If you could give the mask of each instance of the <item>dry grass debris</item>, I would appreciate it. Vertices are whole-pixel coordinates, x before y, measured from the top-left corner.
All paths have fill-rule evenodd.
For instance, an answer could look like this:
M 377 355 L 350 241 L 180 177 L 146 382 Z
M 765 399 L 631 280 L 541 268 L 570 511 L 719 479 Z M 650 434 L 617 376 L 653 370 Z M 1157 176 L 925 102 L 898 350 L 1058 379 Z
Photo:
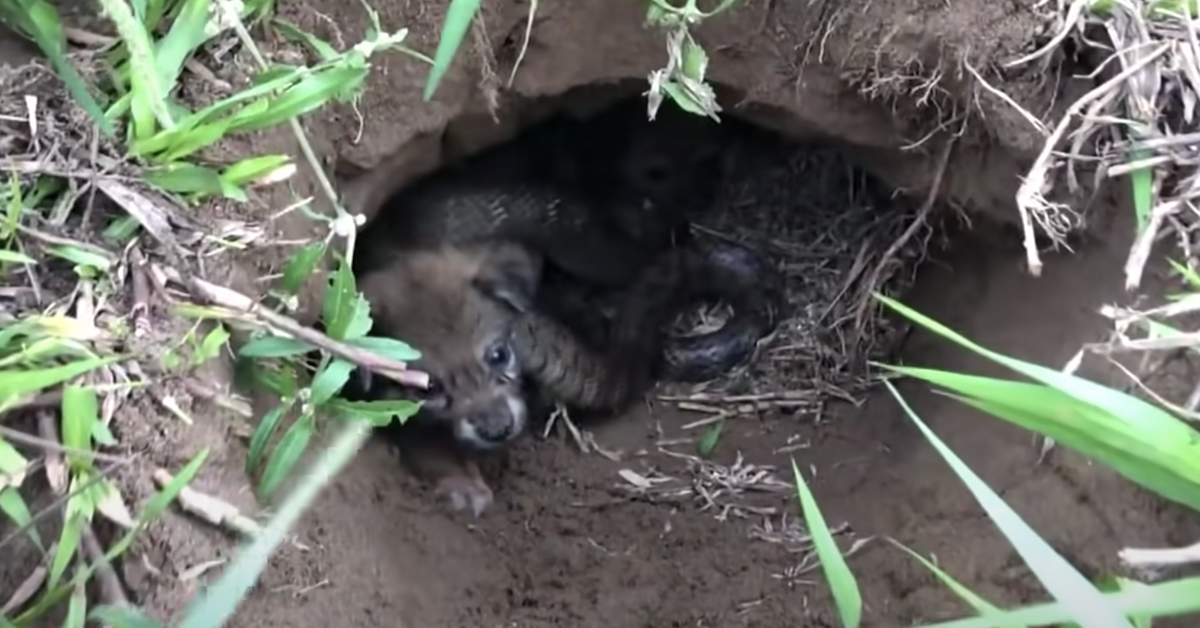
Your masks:
M 922 208 L 885 190 L 883 186 L 848 161 L 837 149 L 819 144 L 804 145 L 767 135 L 763 130 L 748 129 L 729 184 L 719 193 L 717 213 L 697 228 L 701 237 L 721 238 L 754 248 L 776 261 L 787 285 L 790 317 L 781 323 L 776 333 L 760 342 L 759 355 L 748 365 L 723 378 L 695 386 L 666 385 L 663 398 L 691 411 L 710 411 L 717 417 L 772 411 L 793 415 L 820 415 L 823 403 L 831 398 L 857 402 L 870 384 L 866 363 L 891 351 L 903 332 L 884 319 L 872 294 L 897 294 L 911 284 L 915 268 L 923 258 L 937 225 L 927 223 L 934 197 L 930 196 Z M 719 317 L 710 310 L 687 324 L 706 326 Z
M 1194 198 L 1200 195 L 1196 161 L 1189 137 L 1195 134 L 1195 107 L 1200 79 L 1200 42 L 1190 24 L 1195 17 L 1178 12 L 1187 4 L 1147 3 L 1134 0 L 1091 2 L 1059 0 L 1055 5 L 1044 0 L 1039 7 L 1051 14 L 1058 26 L 1056 36 L 1037 51 L 1004 64 L 1007 68 L 1025 65 L 1055 52 L 1070 37 L 1088 48 L 1108 53 L 1091 76 L 1107 76 L 1098 86 L 1069 105 L 1063 117 L 1054 124 L 1041 153 L 1029 171 L 1016 196 L 1025 231 L 1028 267 L 1035 276 L 1041 269 L 1034 224 L 1056 244 L 1064 245 L 1065 235 L 1082 224 L 1082 215 L 1068 204 L 1047 198 L 1059 183 L 1064 181 L 1068 195 L 1077 198 L 1083 190 L 1078 173 L 1082 165 L 1096 165 L 1095 185 L 1107 178 L 1123 177 L 1132 185 L 1140 232 L 1126 266 L 1126 290 L 1135 290 L 1139 285 L 1153 243 L 1167 236 L 1164 230 L 1176 230 L 1190 255 L 1190 228 L 1195 216 Z M 1021 109 L 1026 118 L 1037 119 Z

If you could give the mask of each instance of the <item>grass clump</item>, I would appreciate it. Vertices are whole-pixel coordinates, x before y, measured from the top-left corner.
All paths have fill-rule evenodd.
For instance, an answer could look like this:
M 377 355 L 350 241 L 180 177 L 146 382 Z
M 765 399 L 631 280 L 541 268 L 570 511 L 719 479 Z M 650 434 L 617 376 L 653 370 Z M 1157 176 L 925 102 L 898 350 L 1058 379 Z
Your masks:
M 920 379 L 971 407 L 1057 441 L 1077 453 L 1105 465 L 1156 494 L 1200 512 L 1200 475 L 1196 474 L 1200 433 L 1176 416 L 1138 398 L 1069 374 L 1018 360 L 980 346 L 939 323 L 891 299 L 880 297 L 884 304 L 921 327 L 1036 382 L 1031 383 L 921 368 L 881 365 L 896 375 Z M 1200 578 L 1187 578 L 1148 585 L 1110 574 L 1091 583 L 1030 527 L 929 428 L 887 380 L 885 385 L 920 431 L 955 472 L 1056 602 L 1008 610 L 1000 609 L 957 581 L 930 561 L 891 538 L 890 542 L 915 558 L 979 615 L 974 618 L 926 625 L 921 628 L 971 628 L 1049 625 L 1148 627 L 1153 619 L 1200 612 Z M 828 531 L 797 467 L 795 473 L 799 497 L 844 627 L 856 628 L 860 621 L 862 604 L 856 581 Z
M 215 523 L 223 523 L 272 547 L 329 475 L 299 487 L 296 499 L 282 505 L 274 522 L 261 527 L 243 516 L 206 512 L 185 489 L 208 456 L 203 450 L 179 471 L 156 470 L 160 491 L 134 516 L 112 475 L 132 460 L 99 452 L 120 444 L 108 426 L 115 412 L 133 391 L 145 391 L 186 426 L 191 419 L 159 385 L 169 381 L 201 388 L 190 372 L 230 349 L 232 333 L 250 333 L 239 353 L 284 399 L 256 429 L 247 463 L 262 497 L 274 493 L 308 446 L 320 415 L 336 416 L 343 432 L 325 463 L 331 474 L 364 439 L 367 424 L 407 418 L 416 408 L 411 402 L 351 403 L 336 397 L 356 361 L 410 385 L 422 385 L 422 374 L 405 370 L 403 362 L 419 355 L 404 343 L 367 336 L 370 308 L 357 291 L 347 258 L 338 257 L 323 307 L 324 334 L 302 326 L 285 315 L 308 276 L 323 268 L 334 235 L 353 236 L 356 227 L 327 180 L 322 180 L 335 216 L 308 211 L 306 198 L 294 206 L 328 226 L 327 238 L 298 248 L 271 294 L 269 306 L 193 276 L 189 260 L 256 243 L 259 235 L 247 224 L 233 224 L 219 237 L 180 238 L 176 225 L 189 223 L 179 209 L 217 198 L 244 203 L 249 187 L 287 179 L 295 169 L 288 155 L 257 155 L 229 164 L 205 156 L 231 134 L 289 123 L 299 133 L 297 118 L 330 102 L 356 98 L 378 51 L 401 50 L 420 60 L 424 57 L 403 47 L 407 31 L 387 32 L 376 22 L 364 42 L 343 51 L 288 24 L 276 24 L 287 36 L 311 48 L 320 60 L 312 66 L 266 64 L 243 24 L 268 17 L 273 2 L 238 4 L 200 0 L 105 1 L 101 3 L 118 36 L 99 38 L 83 59 L 67 54 L 67 31 L 53 6 L 38 0 L 6 0 L 0 4 L 3 22 L 37 43 L 61 79 L 38 75 L 41 66 L 29 65 L 30 87 L 41 89 L 27 114 L 35 123 L 50 115 L 53 123 L 30 130 L 53 140 L 7 156 L 8 185 L 0 190 L 6 217 L 0 228 L 0 262 L 23 311 L 2 321 L 0 348 L 0 509 L 16 528 L 0 545 L 26 540 L 47 558 L 13 599 L 3 601 L 3 626 L 37 626 L 58 603 L 67 600 L 67 626 L 82 626 L 87 618 L 126 626 L 149 621 L 129 607 L 110 566 L 173 500 Z M 248 86 L 193 109 L 179 99 L 187 68 L 212 45 L 234 35 L 260 66 Z M 38 491 L 28 480 L 43 468 L 57 501 L 35 513 L 26 497 Z M 98 513 L 124 531 L 115 543 L 102 552 L 92 525 Z M 90 608 L 84 587 L 96 575 L 101 580 L 101 607 Z M 151 323 L 151 304 L 165 299 L 175 317 Z M 319 355 L 316 376 L 306 381 L 302 356 Z M 206 391 L 244 415 L 249 408 L 236 398 Z M 60 530 L 56 540 L 41 537 L 38 524 L 50 520 Z M 313 170 L 322 168 L 302 134 L 298 137 Z M 81 77 L 76 65 L 105 71 L 90 81 Z M 82 162 L 74 146 L 90 146 L 93 151 Z M 54 111 L 37 108 L 50 101 L 64 106 Z M 82 216 L 76 206 L 89 198 Z

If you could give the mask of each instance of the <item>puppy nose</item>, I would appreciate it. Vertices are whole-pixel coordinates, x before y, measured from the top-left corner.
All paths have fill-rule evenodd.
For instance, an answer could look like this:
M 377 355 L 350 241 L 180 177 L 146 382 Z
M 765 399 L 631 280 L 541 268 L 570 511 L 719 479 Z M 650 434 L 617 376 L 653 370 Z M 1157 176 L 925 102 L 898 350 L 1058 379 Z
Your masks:
M 470 414 L 469 419 L 481 439 L 493 443 L 502 443 L 515 436 L 516 426 L 516 418 L 507 404 L 496 404 L 495 406 L 478 410 Z

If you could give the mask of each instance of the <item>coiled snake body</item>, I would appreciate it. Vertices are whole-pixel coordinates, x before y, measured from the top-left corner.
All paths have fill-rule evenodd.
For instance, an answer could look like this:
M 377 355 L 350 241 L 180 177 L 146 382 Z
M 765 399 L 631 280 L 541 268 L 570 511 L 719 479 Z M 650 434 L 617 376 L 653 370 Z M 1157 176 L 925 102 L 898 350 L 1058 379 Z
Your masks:
M 604 347 L 588 346 L 566 321 L 554 321 L 557 289 L 538 296 L 544 306 L 518 336 L 515 347 L 535 384 L 557 401 L 586 410 L 621 406 L 654 379 L 702 382 L 748 359 L 760 339 L 774 329 L 782 301 L 782 277 L 757 253 L 734 245 L 701 245 L 688 239 L 688 221 L 714 197 L 721 170 L 720 142 L 696 142 L 696 130 L 708 122 L 682 112 L 668 113 L 657 121 L 629 124 L 629 112 L 616 111 L 604 119 L 583 122 L 559 120 L 544 123 L 514 141 L 480 153 L 416 181 L 393 197 L 361 234 L 355 272 L 379 266 L 389 250 L 444 244 L 465 244 L 482 240 L 515 240 L 544 256 L 549 270 L 591 286 L 622 289 L 621 304 Z M 731 305 L 735 315 L 718 331 L 692 337 L 666 337 L 661 326 L 684 306 L 701 298 L 720 298 Z

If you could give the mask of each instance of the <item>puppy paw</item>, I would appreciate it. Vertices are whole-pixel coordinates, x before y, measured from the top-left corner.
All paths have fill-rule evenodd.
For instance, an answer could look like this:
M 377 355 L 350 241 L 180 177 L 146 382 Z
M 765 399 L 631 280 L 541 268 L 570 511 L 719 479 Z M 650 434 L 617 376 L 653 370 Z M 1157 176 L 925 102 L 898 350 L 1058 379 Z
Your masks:
M 438 484 L 439 491 L 448 497 L 451 506 L 454 511 L 468 510 L 476 518 L 480 517 L 483 513 L 494 501 L 494 494 L 492 490 L 482 479 L 463 476 L 444 477 Z

